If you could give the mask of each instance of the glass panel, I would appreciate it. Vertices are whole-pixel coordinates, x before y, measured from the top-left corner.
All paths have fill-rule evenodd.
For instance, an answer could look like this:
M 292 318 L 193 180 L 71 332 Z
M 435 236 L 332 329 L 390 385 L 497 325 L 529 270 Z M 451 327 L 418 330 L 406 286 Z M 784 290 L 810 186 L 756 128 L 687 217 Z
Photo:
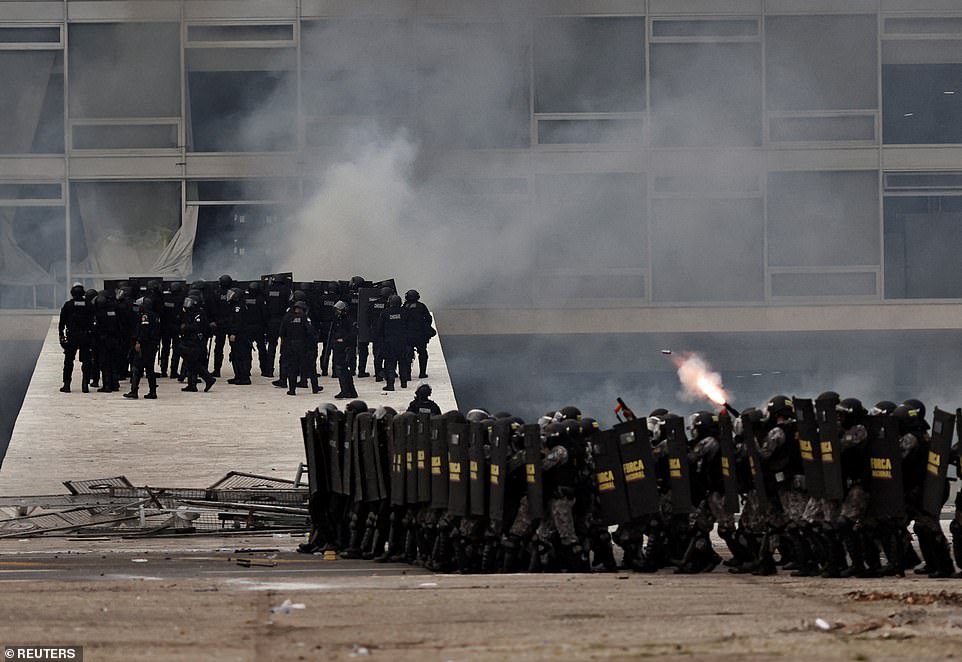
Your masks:
M 7 200 L 57 200 L 61 199 L 61 184 L 59 183 L 34 183 L 30 184 L 8 183 L 0 184 L 0 199 Z
M 921 17 L 919 18 L 885 18 L 885 33 L 890 34 L 953 34 L 962 33 L 962 17 Z
M 535 76 L 535 112 L 624 112 L 645 110 L 645 17 L 625 17 L 621 18 L 552 18 L 539 21 L 535 28 L 534 66 Z
M 962 260 L 958 260 L 958 246 L 962 245 L 962 197 L 940 196 L 920 196 L 916 197 L 886 197 L 884 202 L 885 222 L 885 293 L 887 299 L 914 298 L 942 298 L 957 299 L 962 297 Z
M 652 24 L 652 36 L 657 37 L 724 37 L 755 36 L 759 33 L 758 20 L 655 20 Z
M 771 117 L 769 121 L 770 141 L 775 142 L 807 142 L 830 141 L 875 141 L 875 119 L 870 116 L 839 116 L 837 117 Z
M 653 214 L 651 234 L 652 256 L 652 299 L 659 302 L 760 301 L 764 299 L 763 216 L 761 199 L 658 199 L 653 201 Z
M 538 120 L 538 144 L 600 144 L 604 143 L 633 144 L 641 144 L 644 139 L 643 129 L 645 124 L 640 120 L 543 120 Z
M 292 41 L 294 37 L 293 25 L 187 25 L 188 42 L 245 41 Z
M 180 26 L 176 23 L 134 23 L 78 24 L 69 24 L 70 117 L 77 118 L 174 117 L 180 115 Z
M 761 54 L 759 44 L 672 44 L 658 43 L 651 46 L 651 62 L 652 143 L 661 146 L 751 146 L 761 144 Z
M 60 31 L 60 27 L 0 27 L 0 43 L 59 43 L 61 39 Z
M 529 58 L 526 33 L 522 25 L 503 23 L 466 24 L 467 23 L 419 23 L 417 34 L 419 59 L 418 74 L 419 113 L 424 140 L 430 144 L 474 149 L 493 148 L 518 148 L 530 146 Z
M 549 273 L 538 275 L 540 300 L 555 303 L 577 300 L 591 300 L 621 298 L 645 299 L 645 276 L 641 274 L 590 274 Z
M 941 144 L 962 142 L 962 72 L 962 64 L 885 64 L 882 69 L 883 77 L 883 136 L 885 144 Z
M 646 187 L 643 175 L 624 173 L 545 175 L 537 178 L 537 234 L 536 241 L 539 266 L 591 271 L 615 267 L 643 267 L 647 261 Z
M 873 15 L 860 16 L 776 16 L 766 18 L 766 68 L 767 106 L 769 110 L 833 110 L 877 108 L 877 18 Z
M 290 213 L 286 207 L 278 205 L 226 205 L 222 206 L 203 206 L 199 208 L 198 227 L 195 243 L 194 260 L 194 272 L 202 274 L 207 278 L 214 278 L 223 273 L 255 275 L 275 271 L 280 261 L 290 235 L 284 228 L 289 219 Z
M 297 180 L 283 179 L 249 179 L 247 180 L 198 180 L 194 182 L 195 186 L 188 187 L 188 192 L 197 192 L 187 197 L 191 200 L 204 201 L 263 201 L 270 200 L 287 201 L 296 200 L 299 196 L 299 184 Z
M 3 256 L 3 262 L 0 266 L 0 308 L 58 308 L 62 302 L 65 289 L 65 212 L 62 206 L 46 207 L 0 207 L 0 252 Z
M 878 179 L 875 171 L 856 172 L 779 172 L 769 174 L 768 195 L 768 257 L 770 266 L 823 266 L 878 265 L 880 256 L 878 209 Z
M 64 153 L 64 104 L 63 55 L 61 51 L 0 51 L 0 79 L 3 83 L 3 92 L 0 96 L 0 154 L 37 154 Z
M 98 149 L 102 150 L 119 149 L 154 148 L 177 148 L 177 126 L 173 124 L 146 124 L 144 125 L 73 125 L 72 130 L 73 149 Z
M 709 176 L 687 175 L 672 175 L 654 177 L 653 184 L 654 191 L 661 193 L 756 193 L 760 191 L 759 178 L 755 176 Z
M 812 297 L 831 296 L 873 296 L 877 294 L 876 274 L 868 272 L 862 273 L 772 273 L 772 296 L 777 297 L 786 296 Z
M 885 184 L 886 190 L 934 189 L 962 189 L 962 173 L 885 173 Z

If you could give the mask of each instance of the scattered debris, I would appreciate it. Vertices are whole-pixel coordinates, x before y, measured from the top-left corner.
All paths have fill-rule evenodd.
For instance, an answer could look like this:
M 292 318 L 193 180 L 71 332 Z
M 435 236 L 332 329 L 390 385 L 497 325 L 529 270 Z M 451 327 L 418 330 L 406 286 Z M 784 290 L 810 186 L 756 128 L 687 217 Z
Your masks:
M 130 560 L 132 561 L 130 562 L 139 563 L 147 563 L 149 559 L 143 558 L 135 558 Z
M 245 567 L 277 567 L 277 562 L 265 559 L 247 558 L 234 558 L 228 557 L 228 561 L 234 561 L 238 566 Z
M 839 625 L 833 626 L 823 619 L 818 617 L 814 622 L 815 627 L 821 630 L 826 631 L 833 629 Z
M 294 610 L 306 609 L 304 603 L 292 603 L 290 599 L 286 599 L 280 606 L 270 608 L 270 613 L 273 614 L 289 615 Z
M 914 592 L 898 593 L 890 591 L 853 591 L 846 593 L 845 597 L 855 601 L 864 602 L 871 602 L 889 600 L 911 605 L 926 605 L 939 604 L 957 606 L 962 606 L 962 592 L 958 592 L 942 590 L 942 591 L 929 593 L 925 592 Z
M 349 655 L 350 657 L 354 657 L 367 656 L 371 654 L 368 648 L 364 646 L 355 644 L 352 649 L 351 653 Z

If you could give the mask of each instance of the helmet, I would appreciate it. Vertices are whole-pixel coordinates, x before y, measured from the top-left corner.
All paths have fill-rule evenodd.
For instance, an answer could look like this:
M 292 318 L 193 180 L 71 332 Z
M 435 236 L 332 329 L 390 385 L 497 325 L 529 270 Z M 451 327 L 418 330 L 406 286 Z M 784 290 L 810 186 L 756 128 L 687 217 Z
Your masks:
M 443 417 L 449 421 L 458 422 L 465 422 L 465 418 L 460 411 L 456 410 L 450 410 L 444 413 Z
M 794 408 L 793 401 L 785 395 L 778 394 L 770 399 L 766 406 L 767 420 L 774 420 L 780 417 L 784 417 L 788 418 L 794 416 Z
M 198 301 L 192 296 L 187 296 L 184 300 L 182 305 L 184 310 L 188 310 L 198 305 Z
M 85 294 L 85 290 L 82 284 L 78 282 L 74 284 L 71 288 L 70 293 L 73 298 L 78 299 L 82 298 Z
M 413 289 L 409 289 L 405 294 L 405 300 L 408 302 L 412 302 L 417 301 L 421 298 L 419 292 Z
M 919 400 L 915 398 L 905 399 L 902 404 L 909 406 L 911 408 L 919 410 L 919 417 L 924 420 L 926 416 L 926 408 L 924 404 Z
M 347 314 L 348 308 L 347 304 L 343 301 L 338 301 L 332 306 L 337 316 L 342 316 Z
M 307 299 L 306 294 L 301 290 L 294 290 L 291 296 L 292 301 L 306 301 Z
M 391 296 L 395 292 L 392 288 L 388 286 L 381 287 L 379 292 L 380 296 L 385 297 Z
M 892 414 L 897 405 L 891 401 L 879 401 L 867 412 L 871 415 Z
M 506 411 L 501 411 L 493 414 L 493 417 L 498 420 L 503 419 L 511 418 L 513 417 L 511 413 Z
M 363 286 L 364 282 L 364 277 L 356 275 L 350 279 L 350 285 L 351 289 L 358 289 Z
M 374 414 L 375 420 L 382 420 L 389 416 L 395 416 L 397 412 L 392 408 L 388 406 L 380 406 L 375 410 Z
M 179 293 L 183 292 L 185 288 L 185 284 L 180 281 L 176 281 L 171 284 L 170 289 L 172 293 Z
M 581 429 L 580 422 L 576 420 L 570 419 L 558 423 L 562 428 L 566 437 L 573 439 L 581 435 Z
M 568 431 L 565 427 L 563 423 L 553 422 L 545 426 L 542 432 L 548 446 L 551 447 L 557 446 L 568 435 Z
M 294 302 L 293 306 L 293 310 L 298 311 L 298 310 L 306 312 L 308 308 L 307 303 L 299 300 Z
M 837 405 L 835 409 L 839 412 L 841 427 L 846 429 L 858 424 L 867 413 L 860 400 L 856 398 L 846 398 Z
M 401 307 L 401 300 L 399 296 L 395 295 L 391 295 L 388 299 L 387 304 L 388 308 L 395 310 Z
M 649 417 L 653 417 L 662 418 L 670 412 L 666 409 L 662 408 L 656 408 L 650 412 Z
M 581 410 L 574 406 L 569 406 L 562 407 L 562 408 L 556 412 L 553 418 L 557 422 L 569 420 L 580 420 L 582 416 Z
M 490 413 L 483 409 L 477 408 L 471 410 L 467 413 L 465 417 L 468 422 L 480 422 L 487 419 L 491 418 Z
M 368 408 L 366 402 L 359 400 L 352 400 L 345 408 L 346 411 L 350 411 L 356 413 L 361 413 L 366 412 Z
M 837 401 L 841 399 L 838 393 L 834 391 L 826 391 L 819 394 L 816 398 L 816 400 L 829 399 L 833 399 Z
M 156 279 L 152 279 L 147 282 L 146 290 L 159 291 L 162 287 L 162 282 Z
M 98 294 L 97 290 L 91 288 L 86 290 L 84 296 L 87 301 L 92 301 L 96 298 Z
M 584 417 L 579 422 L 579 433 L 581 437 L 588 438 L 600 430 L 600 425 L 595 419 L 588 417 Z
M 230 287 L 233 283 L 233 279 L 230 275 L 224 274 L 218 278 L 219 284 L 222 289 L 226 289 Z
M 415 397 L 419 399 L 426 399 L 430 397 L 432 393 L 432 389 L 429 383 L 422 383 L 418 385 L 415 391 Z
M 926 427 L 924 419 L 921 414 L 920 410 L 907 404 L 901 404 L 892 411 L 892 416 L 897 420 L 900 433 L 904 433 L 916 429 Z
M 107 299 L 106 295 L 101 293 L 97 295 L 95 299 L 95 303 L 98 308 L 101 308 L 107 305 Z
M 708 411 L 700 411 L 693 414 L 690 419 L 689 430 L 694 438 L 699 439 L 719 434 L 719 420 L 718 415 Z
M 153 303 L 151 299 L 146 297 L 141 297 L 135 301 L 135 305 L 139 307 L 143 311 L 151 311 L 153 307 Z
M 251 281 L 248 285 L 248 291 L 255 294 L 260 292 L 261 288 L 261 281 Z

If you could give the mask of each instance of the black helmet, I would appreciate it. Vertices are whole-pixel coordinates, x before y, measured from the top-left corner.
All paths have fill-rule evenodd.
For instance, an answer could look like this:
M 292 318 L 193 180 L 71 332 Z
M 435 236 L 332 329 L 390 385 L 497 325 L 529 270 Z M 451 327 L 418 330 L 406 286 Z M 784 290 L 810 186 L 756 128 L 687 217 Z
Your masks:
M 176 281 L 171 284 L 170 291 L 178 294 L 184 291 L 185 287 L 184 283 L 180 281 Z
M 449 421 L 465 423 L 465 417 L 460 411 L 456 410 L 450 410 L 444 413 L 443 417 Z
M 670 412 L 664 408 L 656 408 L 650 412 L 649 417 L 653 417 L 662 418 Z
M 419 292 L 413 289 L 409 289 L 405 294 L 405 301 L 410 302 L 417 301 L 421 298 Z
M 835 407 L 839 414 L 841 427 L 847 429 L 861 422 L 868 412 L 866 410 L 859 399 L 855 398 L 845 398 Z
M 689 428 L 693 437 L 697 439 L 718 435 L 720 432 L 718 415 L 709 411 L 699 411 L 692 415 L 690 422 Z
M 248 291 L 255 294 L 260 292 L 262 285 L 260 281 L 251 281 L 248 286 Z
M 364 285 L 365 279 L 361 276 L 357 275 L 350 278 L 350 285 L 351 289 L 358 289 Z
M 554 420 L 558 422 L 569 420 L 580 420 L 582 416 L 581 410 L 574 406 L 569 405 L 561 408 L 555 413 Z
M 188 310 L 196 306 L 199 302 L 193 297 L 188 295 L 184 300 L 182 305 L 184 310 Z
M 419 399 L 426 399 L 430 397 L 432 393 L 432 389 L 429 383 L 422 383 L 416 388 L 415 393 L 415 397 Z
M 95 297 L 95 303 L 97 307 L 101 308 L 107 305 L 108 300 L 105 294 L 101 293 Z
M 926 408 L 924 404 L 919 400 L 915 398 L 905 399 L 902 404 L 909 406 L 911 408 L 918 410 L 920 419 L 924 420 L 926 416 Z
M 85 289 L 81 283 L 77 282 L 71 288 L 70 293 L 72 297 L 79 300 L 80 298 L 84 297 L 85 293 Z
M 391 287 L 387 286 L 381 287 L 379 292 L 380 296 L 385 297 L 392 295 L 394 291 Z
M 480 408 L 470 410 L 465 417 L 468 422 L 480 422 L 492 418 L 489 412 L 485 410 Z
M 558 445 L 568 436 L 568 430 L 563 423 L 552 422 L 545 426 L 542 432 L 548 446 L 549 447 L 553 447 Z
M 91 288 L 86 290 L 84 297 L 88 302 L 94 301 L 98 294 L 97 290 Z
M 392 295 L 388 298 L 387 305 L 389 309 L 395 310 L 400 308 L 402 303 L 400 297 L 396 295 Z
M 146 290 L 157 291 L 161 290 L 162 286 L 162 282 L 156 279 L 152 279 L 147 282 Z
M 884 401 L 884 400 L 876 403 L 868 413 L 871 415 L 888 414 L 892 414 L 897 405 L 891 401 Z
M 356 413 L 362 413 L 368 410 L 367 404 L 361 400 L 353 400 L 346 406 L 345 410 L 350 411 Z
M 584 417 L 579 422 L 579 433 L 582 438 L 588 438 L 600 430 L 600 425 L 595 419 L 588 417 Z
M 903 433 L 927 427 L 919 409 L 906 404 L 898 405 L 892 412 L 892 416 L 898 421 L 899 432 Z
M 778 394 L 770 399 L 766 406 L 767 418 L 773 421 L 780 417 L 791 418 L 794 414 L 794 408 L 793 401 L 785 395 Z
M 307 302 L 299 300 L 294 302 L 293 307 L 292 305 L 293 310 L 306 312 L 308 308 Z
M 832 390 L 823 392 L 816 397 L 816 400 L 829 399 L 833 399 L 837 401 L 841 398 L 838 393 Z
M 300 301 L 306 301 L 307 299 L 306 294 L 301 290 L 294 290 L 291 295 L 291 299 L 293 302 Z
M 500 411 L 493 414 L 493 416 L 496 420 L 512 418 L 514 416 L 510 412 L 506 411 Z
M 224 274 L 218 278 L 219 284 L 222 289 L 226 289 L 232 286 L 233 280 L 230 275 Z

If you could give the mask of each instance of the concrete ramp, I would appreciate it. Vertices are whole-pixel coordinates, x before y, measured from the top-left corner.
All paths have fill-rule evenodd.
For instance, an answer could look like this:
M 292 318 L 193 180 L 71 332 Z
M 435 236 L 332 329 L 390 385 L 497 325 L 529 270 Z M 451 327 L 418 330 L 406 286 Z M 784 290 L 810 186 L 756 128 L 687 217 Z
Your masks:
M 79 363 L 75 367 L 73 393 L 60 394 L 63 354 L 58 342 L 56 319 L 52 320 L 0 470 L 0 495 L 64 494 L 63 480 L 80 480 L 126 475 L 133 484 L 163 487 L 206 487 L 232 469 L 292 479 L 304 452 L 299 416 L 323 402 L 336 402 L 341 410 L 346 402 L 332 400 L 338 389 L 336 380 L 321 377 L 322 393 L 313 396 L 307 388 L 292 397 L 260 375 L 255 365 L 252 386 L 231 386 L 225 380 L 232 375 L 229 365 L 224 365 L 223 376 L 209 393 L 183 393 L 177 380 L 159 377 L 158 400 L 126 400 L 120 394 L 80 393 Z M 435 398 L 443 411 L 457 408 L 439 337 L 430 341 L 428 374 Z M 413 398 L 418 379 L 393 393 L 384 393 L 373 378 L 355 379 L 359 395 L 371 408 L 386 404 L 402 412 Z M 141 384 L 141 395 L 147 391 L 146 383 Z

